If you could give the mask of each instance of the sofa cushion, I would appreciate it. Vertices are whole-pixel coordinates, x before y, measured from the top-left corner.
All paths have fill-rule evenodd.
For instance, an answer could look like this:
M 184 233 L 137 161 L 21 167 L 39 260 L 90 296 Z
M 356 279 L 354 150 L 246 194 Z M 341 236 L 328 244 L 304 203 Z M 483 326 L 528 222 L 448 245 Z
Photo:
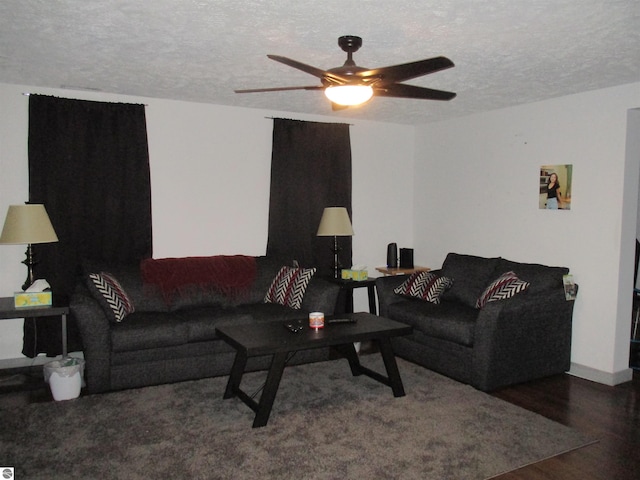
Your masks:
M 131 351 L 186 344 L 189 340 L 189 330 L 187 318 L 176 312 L 133 312 L 125 322 L 113 325 L 111 329 L 112 350 L 118 352 Z
M 190 343 L 207 341 L 217 339 L 216 327 L 225 324 L 250 324 L 255 322 L 250 315 L 243 314 L 238 312 L 234 309 L 224 309 L 216 307 L 197 307 L 181 313 L 186 320 L 187 330 L 187 341 Z
M 505 273 L 489 284 L 485 290 L 478 299 L 476 303 L 476 308 L 481 309 L 489 302 L 511 298 L 515 295 L 526 290 L 529 286 L 528 282 L 520 280 L 514 272 L 510 271 Z
M 474 334 L 478 310 L 455 302 L 443 302 L 439 305 L 413 299 L 403 301 L 391 304 L 388 308 L 388 316 L 393 319 L 410 325 L 416 330 L 426 335 L 466 346 L 472 346 L 474 341 Z
M 500 258 L 489 258 L 453 253 L 449 253 L 446 258 L 442 266 L 441 274 L 449 278 L 453 281 L 452 287 L 443 294 L 442 299 L 449 301 L 457 301 L 468 307 L 475 308 L 476 302 L 488 284 L 495 278 L 494 272 Z
M 562 288 L 563 285 L 562 280 L 562 276 L 569 273 L 569 268 L 516 262 L 505 259 L 500 259 L 493 276 L 497 276 L 508 271 L 512 271 L 521 279 L 529 283 L 530 286 L 528 290 L 530 294 L 535 294 L 557 288 Z
M 212 288 L 208 288 L 194 285 L 190 285 L 183 288 L 172 297 L 169 307 L 169 311 L 190 310 L 199 307 L 220 307 L 233 305 L 238 301 L 237 297 L 232 298 Z
M 131 313 L 135 311 L 134 304 L 123 288 L 114 276 L 106 272 L 90 273 L 87 277 L 87 285 L 92 295 L 98 302 L 111 322 L 121 322 Z
M 295 309 L 276 303 L 257 303 L 255 304 L 245 304 L 234 307 L 233 311 L 237 314 L 248 315 L 252 317 L 255 322 L 265 322 L 281 320 L 308 319 L 308 314 L 299 309 Z
M 99 262 L 85 261 L 82 266 L 83 271 L 85 275 L 96 272 L 106 271 L 112 274 L 118 281 L 132 301 L 137 312 L 146 311 L 154 312 L 167 311 L 168 308 L 163 299 L 160 291 L 156 286 L 148 285 L 143 285 L 139 263 L 133 264 L 115 264 L 107 265 Z
M 199 307 L 179 312 L 137 312 L 131 315 L 128 321 L 113 328 L 111 333 L 114 352 L 125 352 L 177 346 L 190 343 L 211 341 L 217 339 L 216 327 L 222 324 L 229 323 L 237 324 L 244 323 L 249 324 L 255 321 L 250 315 L 243 314 L 232 309 L 224 309 L 218 306 L 211 306 L 207 307 Z
M 310 281 L 306 291 L 304 297 L 300 310 L 307 312 L 321 311 L 326 315 L 332 315 L 335 311 L 337 301 L 340 290 L 340 286 L 325 279 L 320 277 L 314 276 Z
M 309 282 L 316 270 L 315 268 L 302 268 L 283 266 L 273 280 L 266 294 L 264 301 L 267 303 L 276 303 L 296 309 L 300 309 Z
M 430 302 L 436 304 L 440 304 L 440 298 L 444 291 L 452 286 L 452 280 L 434 273 L 421 271 L 413 273 L 400 285 L 394 289 L 394 293 L 400 295 L 414 298 Z

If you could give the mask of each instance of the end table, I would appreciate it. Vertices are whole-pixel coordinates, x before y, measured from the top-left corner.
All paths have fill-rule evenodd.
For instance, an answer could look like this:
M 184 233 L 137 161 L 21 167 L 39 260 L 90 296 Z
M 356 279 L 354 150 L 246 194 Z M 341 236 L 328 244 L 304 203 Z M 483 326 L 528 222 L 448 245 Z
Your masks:
M 375 284 L 376 278 L 369 278 L 365 280 L 356 280 L 337 278 L 328 278 L 329 281 L 336 284 L 340 287 L 340 291 L 335 314 L 348 313 L 353 313 L 353 290 L 357 288 L 362 288 L 366 287 L 368 291 L 369 311 L 372 315 L 377 315 Z
M 412 268 L 400 268 L 380 267 L 376 267 L 377 271 L 384 274 L 385 276 L 402 275 L 410 275 L 417 272 L 428 271 L 432 270 L 428 267 L 416 266 Z
M 62 353 L 63 357 L 67 357 L 67 316 L 69 312 L 68 302 L 60 300 L 56 302 L 56 298 L 54 295 L 54 301 L 52 306 L 24 307 L 16 308 L 14 304 L 14 297 L 4 297 L 0 298 L 0 320 L 5 319 L 30 318 L 36 317 L 57 316 L 61 316 L 62 340 Z

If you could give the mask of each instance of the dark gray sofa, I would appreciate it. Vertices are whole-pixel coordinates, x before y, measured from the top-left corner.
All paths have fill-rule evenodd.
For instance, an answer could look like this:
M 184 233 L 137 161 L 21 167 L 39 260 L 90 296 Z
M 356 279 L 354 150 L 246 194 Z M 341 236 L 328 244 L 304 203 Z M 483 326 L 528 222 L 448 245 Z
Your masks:
M 143 282 L 139 265 L 121 266 L 85 266 L 85 272 L 104 271 L 115 277 L 134 304 L 135 310 L 119 323 L 110 321 L 93 293 L 86 287 L 86 274 L 70 299 L 71 313 L 79 326 L 85 361 L 86 392 L 93 393 L 216 376 L 228 374 L 236 352 L 216 336 L 215 327 L 222 322 L 247 324 L 248 329 L 253 322 L 306 318 L 309 311 L 321 311 L 328 315 L 334 312 L 339 290 L 338 286 L 315 276 L 310 280 L 300 310 L 274 303 L 265 303 L 264 298 L 269 286 L 282 265 L 283 261 L 262 257 L 255 257 L 257 271 L 253 282 L 241 298 L 231 299 L 218 292 L 196 288 L 181 294 L 168 304 L 161 293 Z M 302 363 L 329 359 L 329 350 L 317 349 L 297 353 L 290 363 Z M 247 370 L 268 369 L 270 357 L 251 358 Z
M 569 273 L 567 268 L 514 262 L 501 258 L 488 258 L 450 253 L 437 273 L 453 280 L 453 286 L 441 296 L 440 304 L 398 295 L 392 290 L 408 278 L 404 276 L 383 277 L 376 280 L 381 315 L 413 326 L 413 334 L 392 340 L 396 355 L 484 391 L 564 372 L 570 368 L 573 301 L 567 301 L 564 294 L 563 275 Z M 481 309 L 475 308 L 476 300 L 493 280 L 509 270 L 515 272 L 519 278 L 531 283 L 527 290 L 507 299 L 489 302 Z

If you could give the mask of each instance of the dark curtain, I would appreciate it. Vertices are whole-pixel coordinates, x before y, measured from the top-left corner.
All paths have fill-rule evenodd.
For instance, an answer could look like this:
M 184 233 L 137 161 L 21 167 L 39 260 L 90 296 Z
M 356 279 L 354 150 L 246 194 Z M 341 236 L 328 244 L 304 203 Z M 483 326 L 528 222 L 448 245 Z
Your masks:
M 352 219 L 351 197 L 352 179 L 349 125 L 311 122 L 274 118 L 267 255 L 296 259 L 301 266 L 317 266 L 319 275 L 331 276 L 333 261 L 333 237 L 318 237 L 316 234 L 324 208 L 330 206 L 341 206 L 346 207 Z M 352 246 L 351 237 L 338 237 L 341 265 L 351 266 L 352 256 Z
M 119 264 L 130 263 L 152 255 L 150 174 L 145 113 L 144 105 L 97 102 L 32 95 L 29 99 L 29 202 L 44 204 L 59 238 L 59 243 L 33 245 L 39 262 L 35 268 L 36 278 L 44 278 L 51 284 L 54 295 L 67 296 L 72 293 L 85 260 L 103 264 Z M 25 321 L 23 354 L 31 357 L 43 352 L 50 356 L 61 353 L 60 319 L 48 318 L 41 322 Z M 79 350 L 81 346 L 75 325 L 71 320 L 69 324 L 69 351 Z

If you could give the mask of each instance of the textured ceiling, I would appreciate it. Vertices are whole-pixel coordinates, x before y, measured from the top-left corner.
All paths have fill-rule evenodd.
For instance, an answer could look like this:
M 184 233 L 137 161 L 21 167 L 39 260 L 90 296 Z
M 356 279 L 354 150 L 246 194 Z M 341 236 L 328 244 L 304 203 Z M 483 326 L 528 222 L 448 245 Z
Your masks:
M 398 123 L 419 124 L 591 90 L 640 81 L 640 1 L 636 0 L 385 0 L 215 0 L 100 0 L 2 0 L 0 7 L 0 82 L 57 88 L 86 89 L 131 95 L 181 100 Z M 314 77 L 268 59 L 267 54 L 281 55 L 324 69 L 342 65 L 347 55 L 336 44 L 339 35 L 361 35 L 364 46 L 353 56 L 358 66 L 374 68 L 443 55 L 454 61 L 456 67 L 406 82 L 415 85 L 458 92 L 451 102 L 376 98 L 364 106 L 334 113 L 320 91 L 235 94 L 234 89 L 320 84 Z

